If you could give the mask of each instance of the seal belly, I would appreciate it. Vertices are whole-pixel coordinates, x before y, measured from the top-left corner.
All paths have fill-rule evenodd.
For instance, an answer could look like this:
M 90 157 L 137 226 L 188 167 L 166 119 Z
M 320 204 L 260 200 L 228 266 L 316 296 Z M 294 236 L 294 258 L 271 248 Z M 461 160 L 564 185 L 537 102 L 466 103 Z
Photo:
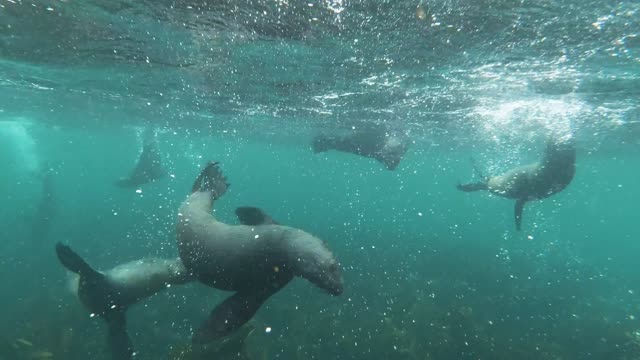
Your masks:
M 528 198 L 531 193 L 532 181 L 536 176 L 538 164 L 537 163 L 516 168 L 498 176 L 491 177 L 488 182 L 488 188 L 491 193 L 503 197 L 511 199 L 517 199 Z
M 192 277 L 179 259 L 145 258 L 116 266 L 104 273 L 107 279 L 118 291 L 121 306 L 129 306 L 157 293 L 166 288 L 171 284 L 177 285 L 186 283 L 191 281 Z
M 239 225 L 229 225 L 216 221 L 212 216 L 205 213 L 206 217 L 196 213 L 183 212 L 178 228 L 178 245 L 180 256 L 188 270 L 197 275 L 198 279 L 206 285 L 223 290 L 237 290 L 267 281 L 272 273 L 284 270 L 283 265 L 284 261 L 272 251 L 273 241 L 281 231 L 277 225 L 259 227 Z

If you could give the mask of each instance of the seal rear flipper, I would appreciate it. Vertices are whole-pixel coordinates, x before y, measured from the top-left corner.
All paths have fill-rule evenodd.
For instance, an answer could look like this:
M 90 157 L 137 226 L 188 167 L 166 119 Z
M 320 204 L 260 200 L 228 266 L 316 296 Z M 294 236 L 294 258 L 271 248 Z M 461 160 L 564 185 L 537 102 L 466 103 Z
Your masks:
M 235 212 L 241 224 L 250 226 L 269 225 L 279 225 L 279 223 L 275 221 L 267 214 L 261 209 L 256 207 L 238 207 Z
M 114 360 L 131 360 L 134 352 L 132 343 L 126 330 L 126 321 L 125 310 L 121 310 L 119 311 L 114 311 L 106 313 L 103 317 L 108 326 L 108 343 L 111 353 L 111 358 Z
M 476 172 L 478 176 L 484 180 L 484 182 L 488 182 L 489 178 L 489 177 L 485 175 L 478 165 L 473 156 L 471 156 L 470 159 L 471 162 L 475 172 Z
M 199 192 L 211 192 L 214 200 L 220 198 L 226 191 L 230 185 L 218 166 L 219 162 L 209 162 L 196 179 L 192 187 L 192 193 Z
M 151 181 L 159 179 L 166 175 L 166 170 L 162 166 L 162 159 L 157 140 L 154 140 L 143 145 L 143 151 L 138 162 L 138 167 L 134 170 L 134 174 L 141 176 Z
M 162 166 L 162 161 L 160 152 L 156 140 L 143 144 L 143 150 L 131 174 L 126 178 L 116 181 L 117 186 L 126 188 L 138 186 L 161 179 L 166 175 L 166 171 Z
M 458 190 L 466 192 L 471 192 L 483 190 L 488 190 L 488 186 L 487 182 L 476 182 L 478 183 L 458 184 L 456 187 Z
M 232 333 L 250 320 L 255 314 L 263 303 L 272 295 L 281 289 L 286 283 L 281 286 L 268 288 L 258 292 L 237 292 L 215 307 L 208 317 L 196 332 L 191 341 L 196 344 L 203 344 L 208 343 Z
M 66 269 L 82 276 L 94 277 L 98 277 L 102 278 L 103 276 L 101 273 L 95 270 L 75 252 L 68 246 L 58 242 L 56 245 L 56 253 L 59 260 Z
M 521 230 L 521 226 L 523 210 L 526 200 L 520 199 L 518 199 L 515 204 L 515 220 L 516 228 L 519 232 Z

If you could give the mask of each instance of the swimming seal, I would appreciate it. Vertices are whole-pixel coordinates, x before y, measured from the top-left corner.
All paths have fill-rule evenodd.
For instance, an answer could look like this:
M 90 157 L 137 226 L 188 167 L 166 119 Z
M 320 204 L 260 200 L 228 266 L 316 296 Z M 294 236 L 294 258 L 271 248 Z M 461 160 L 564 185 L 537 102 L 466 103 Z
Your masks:
M 335 134 L 322 134 L 316 135 L 312 141 L 312 146 L 314 153 L 325 152 L 331 150 L 335 150 L 375 159 L 385 165 L 388 170 L 394 170 L 399 164 L 408 148 L 408 141 L 407 137 L 400 133 L 388 131 L 385 126 L 374 124 L 362 124 L 351 129 L 345 133 Z
M 290 282 L 296 276 L 302 277 L 336 297 L 343 292 L 343 279 L 339 265 L 334 256 L 320 239 L 299 229 L 275 224 L 271 221 L 259 224 L 255 222 L 256 216 L 250 217 L 252 225 L 229 225 L 216 220 L 212 214 L 214 202 L 224 194 L 229 186 L 217 163 L 209 163 L 198 176 L 192 188 L 192 192 L 180 207 L 176 226 L 179 255 L 186 268 L 202 283 L 210 287 L 236 292 L 216 306 L 191 339 L 195 343 L 207 343 L 231 333 L 250 320 L 264 302 Z M 248 220 L 240 216 L 240 222 Z
M 456 185 L 459 190 L 467 192 L 486 190 L 498 196 L 516 200 L 515 209 L 515 222 L 517 231 L 521 229 L 522 215 L 525 203 L 529 201 L 546 198 L 563 190 L 572 180 L 575 174 L 576 151 L 574 139 L 570 136 L 562 138 L 553 138 L 548 140 L 543 158 L 535 163 L 515 168 L 501 175 L 484 178 L 482 182 Z
M 178 259 L 147 258 L 119 265 L 105 272 L 96 271 L 68 246 L 57 242 L 56 247 L 57 257 L 64 267 L 78 275 L 76 292 L 78 297 L 87 310 L 105 320 L 108 326 L 108 342 L 113 360 L 130 360 L 133 355 L 133 347 L 126 329 L 126 310 L 132 305 L 167 288 L 168 285 L 188 283 L 194 279 Z
M 149 128 L 145 130 L 143 142 L 143 150 L 133 170 L 127 178 L 121 179 L 116 182 L 116 185 L 120 187 L 128 188 L 140 186 L 163 178 L 166 174 L 165 170 L 162 166 L 162 161 L 155 130 Z

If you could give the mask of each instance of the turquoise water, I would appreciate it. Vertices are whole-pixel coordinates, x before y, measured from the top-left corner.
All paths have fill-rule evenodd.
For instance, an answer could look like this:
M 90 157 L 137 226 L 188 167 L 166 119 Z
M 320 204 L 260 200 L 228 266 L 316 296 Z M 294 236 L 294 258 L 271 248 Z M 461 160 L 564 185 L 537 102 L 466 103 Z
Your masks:
M 325 240 L 343 266 L 346 290 L 339 298 L 327 295 L 298 278 L 268 301 L 251 321 L 254 328 L 243 345 L 215 356 L 236 359 L 241 347 L 253 359 L 640 359 L 640 323 L 637 214 L 639 149 L 640 5 L 633 1 L 528 2 L 524 1 L 330 1 L 152 2 L 0 2 L 0 163 L 5 164 L 0 179 L 0 251 L 0 283 L 6 287 L 0 300 L 0 358 L 109 359 L 103 321 L 89 316 L 67 285 L 68 276 L 53 254 L 56 241 L 69 244 L 99 270 L 146 256 L 175 257 L 175 217 L 203 163 L 218 160 L 232 187 L 216 205 L 215 216 L 224 222 L 237 223 L 232 210 L 241 205 L 261 206 L 279 222 L 306 230 Z M 578 143 L 577 176 L 564 192 L 526 206 L 521 233 L 513 228 L 513 201 L 482 193 L 457 192 L 455 184 L 476 179 L 470 157 L 494 174 L 539 158 L 545 136 L 554 131 L 572 131 Z M 176 351 L 188 344 L 193 330 L 227 293 L 195 284 L 171 288 L 134 306 L 129 312 L 128 328 L 140 359 L 198 359 L 196 355 L 177 357 Z M 314 154 L 309 143 L 315 133 L 351 126 L 354 121 L 378 122 L 407 134 L 413 142 L 398 169 L 390 172 L 373 159 L 337 152 Z M 142 147 L 142 129 L 150 124 L 158 129 L 158 142 L 169 177 L 134 189 L 117 188 L 113 182 L 129 173 Z M 42 204 L 44 170 L 51 169 L 51 196 Z

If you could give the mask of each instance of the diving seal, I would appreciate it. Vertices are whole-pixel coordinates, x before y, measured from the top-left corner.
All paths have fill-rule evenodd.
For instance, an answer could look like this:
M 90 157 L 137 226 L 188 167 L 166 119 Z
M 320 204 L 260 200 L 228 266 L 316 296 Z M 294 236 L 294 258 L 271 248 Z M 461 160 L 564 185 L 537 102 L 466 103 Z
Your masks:
M 184 284 L 193 280 L 191 274 L 187 271 L 179 259 L 146 258 L 119 265 L 105 272 L 96 271 L 68 246 L 57 242 L 56 247 L 57 257 L 64 267 L 78 275 L 74 289 L 78 297 L 87 310 L 105 320 L 108 326 L 108 342 L 113 360 L 130 360 L 133 355 L 133 347 L 126 330 L 126 319 L 125 314 L 128 307 L 166 288 L 172 284 Z
M 488 177 L 484 177 L 484 181 L 476 183 L 460 184 L 456 187 L 462 191 L 469 192 L 481 190 L 486 190 L 498 196 L 516 200 L 515 209 L 515 222 L 517 231 L 521 229 L 522 216 L 524 205 L 528 201 L 546 198 L 563 190 L 572 180 L 575 174 L 575 163 L 576 159 L 575 140 L 570 136 L 562 138 L 549 139 L 542 159 L 535 163 L 515 168 L 501 175 Z
M 374 124 L 363 124 L 352 129 L 345 134 L 320 134 L 315 136 L 312 142 L 312 146 L 314 153 L 325 152 L 329 150 L 335 150 L 375 159 L 385 165 L 388 170 L 394 170 L 399 164 L 408 148 L 407 137 L 397 132 L 391 132 L 387 130 L 385 126 Z
M 235 291 L 235 293 L 216 306 L 191 339 L 195 343 L 206 343 L 231 333 L 250 320 L 264 302 L 285 286 L 296 276 L 302 277 L 334 296 L 343 293 L 343 279 L 340 268 L 334 256 L 321 240 L 299 229 L 276 224 L 267 216 L 258 213 L 259 209 L 247 208 L 236 212 L 244 225 L 229 225 L 216 220 L 212 215 L 213 203 L 224 194 L 229 186 L 217 163 L 209 163 L 197 178 L 192 188 L 192 192 L 180 207 L 176 226 L 179 254 L 186 268 L 201 282 L 207 286 L 222 290 Z M 267 220 L 261 224 L 256 223 L 259 218 Z
M 140 186 L 160 179 L 166 175 L 166 171 L 162 166 L 162 162 L 155 130 L 147 127 L 144 134 L 143 145 L 143 150 L 134 168 L 128 177 L 117 181 L 116 185 L 120 187 L 128 188 Z

